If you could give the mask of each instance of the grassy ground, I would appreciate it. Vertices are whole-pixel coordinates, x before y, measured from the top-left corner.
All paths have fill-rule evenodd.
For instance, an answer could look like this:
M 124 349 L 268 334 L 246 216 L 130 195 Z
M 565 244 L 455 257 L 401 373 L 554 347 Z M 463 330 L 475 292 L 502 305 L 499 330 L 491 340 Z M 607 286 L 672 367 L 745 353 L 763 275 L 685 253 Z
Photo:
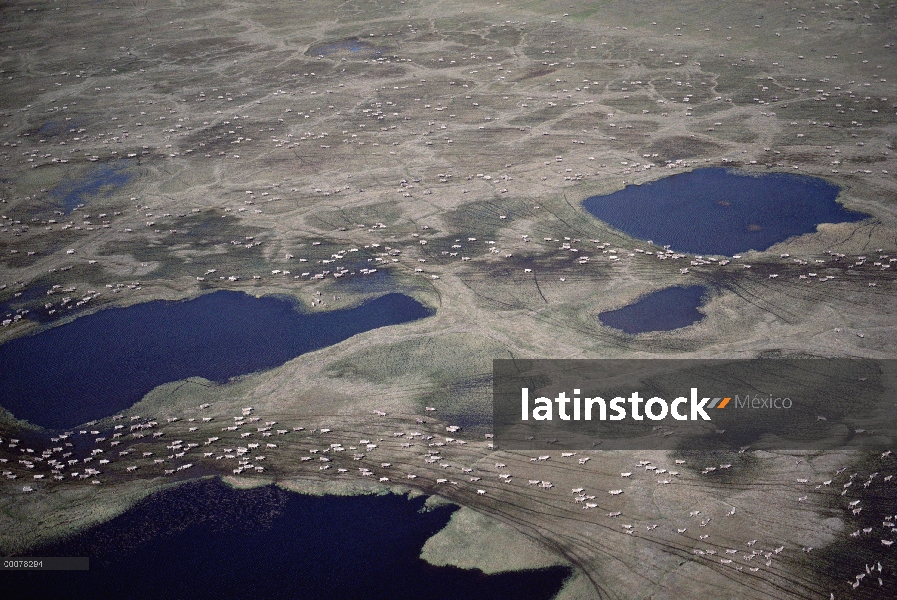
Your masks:
M 38 492 L 24 495 L 20 448 L 3 448 L 19 478 L 0 487 L 0 546 L 11 552 L 120 513 L 143 495 L 181 477 L 231 475 L 236 459 L 215 459 L 241 443 L 237 433 L 220 431 L 245 406 L 290 428 L 266 455 L 264 473 L 239 474 L 304 490 L 408 491 L 439 494 L 482 515 L 445 534 L 463 540 L 487 530 L 516 548 L 518 535 L 578 569 L 567 596 L 671 596 L 806 597 L 844 589 L 854 567 L 843 506 L 831 508 L 826 486 L 801 504 L 794 479 L 848 481 L 834 471 L 861 459 L 852 456 L 758 457 L 747 484 L 737 485 L 682 468 L 675 485 L 658 486 L 653 475 L 635 481 L 619 499 L 606 495 L 642 456 L 594 452 L 589 463 L 530 463 L 528 455 L 492 451 L 484 437 L 491 412 L 491 359 L 511 356 L 556 358 L 753 356 L 770 351 L 885 358 L 894 355 L 894 274 L 873 264 L 897 253 L 894 3 L 766 4 L 686 2 L 368 2 L 190 3 L 150 0 L 116 4 L 7 2 L 0 12 L 0 281 L 1 341 L 47 328 L 15 314 L 31 309 L 58 323 L 103 307 L 189 297 L 220 288 L 291 296 L 312 311 L 345 306 L 383 289 L 404 291 L 438 310 L 434 318 L 366 334 L 221 387 L 194 380 L 162 386 L 125 414 L 158 419 L 166 435 L 122 441 L 136 452 L 111 460 L 99 481 L 28 481 Z M 843 187 L 839 202 L 873 216 L 864 222 L 833 225 L 721 265 L 690 265 L 691 255 L 665 262 L 635 250 L 659 250 L 592 219 L 580 206 L 581 199 L 705 165 L 820 176 Z M 630 336 L 601 326 L 595 316 L 657 289 L 681 283 L 706 284 L 713 290 L 702 321 L 683 330 Z M 465 444 L 441 446 L 450 468 L 426 463 L 427 442 L 406 448 L 392 434 L 418 432 L 443 438 L 448 424 L 462 424 Z M 162 475 L 188 459 L 153 466 L 173 439 L 202 444 L 214 435 L 213 458 L 191 449 L 193 469 Z M 340 452 L 329 471 L 310 450 L 383 438 L 364 460 Z M 5 416 L 3 439 L 22 437 L 38 451 L 58 444 Z M 721 564 L 726 551 L 754 539 L 775 557 Z M 377 285 L 360 275 L 314 280 L 312 275 L 342 266 L 378 268 Z M 568 493 L 580 485 L 599 494 L 601 508 L 586 512 Z M 812 268 L 793 262 L 796 256 L 835 278 L 822 284 L 798 278 Z M 71 211 L 64 196 L 73 180 L 87 186 Z M 517 476 L 511 484 L 500 483 L 496 462 Z M 721 556 L 694 553 L 711 547 L 697 533 L 710 535 Z M 359 465 L 372 469 L 388 483 L 358 476 Z M 808 546 L 837 548 L 816 562 Z M 56 286 L 75 299 L 90 299 L 67 309 Z M 531 478 L 555 483 L 548 492 L 526 484 Z M 656 455 L 653 463 L 676 470 L 671 456 Z M 714 517 L 703 529 L 691 510 Z M 128 178 L 102 180 L 108 166 Z M 333 428 L 333 440 L 311 431 Z M 319 292 L 327 305 L 310 307 Z

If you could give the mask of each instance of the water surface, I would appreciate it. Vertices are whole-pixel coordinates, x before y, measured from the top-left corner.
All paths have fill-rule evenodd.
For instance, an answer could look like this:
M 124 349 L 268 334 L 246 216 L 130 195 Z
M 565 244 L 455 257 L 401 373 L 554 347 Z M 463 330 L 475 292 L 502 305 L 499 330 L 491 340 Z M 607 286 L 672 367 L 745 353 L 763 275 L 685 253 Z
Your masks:
M 3 585 L 10 597 L 75 598 L 220 599 L 397 599 L 546 599 L 554 597 L 571 571 L 563 567 L 485 576 L 480 570 L 432 566 L 418 558 L 424 542 L 447 524 L 456 506 L 443 506 L 425 511 L 425 499 L 393 495 L 371 496 L 305 496 L 270 486 L 243 491 L 231 489 L 216 479 L 194 482 L 150 496 L 125 513 L 61 543 L 33 550 L 31 556 L 90 556 L 90 572 L 6 573 Z
M 698 285 L 683 287 L 678 286 L 667 288 L 645 295 L 633 303 L 618 309 L 601 313 L 597 316 L 602 324 L 632 334 L 636 334 L 657 331 L 667 331 L 686 327 L 702 319 L 705 315 L 698 310 L 705 300 L 706 288 Z
M 314 313 L 299 313 L 292 301 L 271 297 L 256 298 L 242 292 L 218 291 L 184 302 L 155 301 L 123 308 L 106 309 L 27 337 L 15 339 L 0 346 L 0 404 L 17 417 L 48 428 L 66 428 L 111 415 L 136 403 L 147 393 L 161 384 L 196 376 L 222 383 L 234 377 L 278 366 L 299 355 L 334 344 L 365 331 L 427 317 L 434 312 L 406 295 L 391 293 L 352 308 Z
M 64 208 L 65 212 L 69 213 L 81 204 L 85 204 L 92 198 L 98 196 L 108 196 L 132 179 L 133 174 L 125 171 L 129 161 L 124 160 L 112 163 L 95 165 L 87 174 L 79 178 L 64 180 L 51 190 L 51 196 L 55 197 L 60 200 Z
M 590 197 L 583 202 L 584 208 L 595 217 L 634 237 L 669 246 L 676 251 L 698 254 L 732 255 L 753 249 L 761 251 L 789 238 L 813 232 L 820 223 L 854 222 L 867 218 L 865 214 L 847 210 L 837 202 L 839 188 L 824 179 L 783 173 L 753 174 L 722 168 L 705 168 L 664 178 L 640 185 L 631 185 L 609 195 Z
M 331 54 L 336 54 L 348 52 L 354 54 L 360 53 L 377 55 L 378 56 L 382 54 L 382 50 L 364 41 L 358 40 L 356 37 L 351 39 L 326 43 L 310 48 L 308 54 L 319 56 L 327 56 Z

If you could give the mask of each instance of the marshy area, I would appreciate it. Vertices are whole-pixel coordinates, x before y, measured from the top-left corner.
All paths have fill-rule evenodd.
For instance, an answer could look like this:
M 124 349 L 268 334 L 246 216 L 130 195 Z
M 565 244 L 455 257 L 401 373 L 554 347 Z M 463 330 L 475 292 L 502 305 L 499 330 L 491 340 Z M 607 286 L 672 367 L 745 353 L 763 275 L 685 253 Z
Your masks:
M 723 596 L 742 597 L 893 597 L 892 455 L 884 453 L 643 452 L 522 453 L 491 448 L 491 361 L 496 358 L 889 357 L 893 354 L 897 249 L 893 6 L 865 2 L 825 7 L 803 1 L 760 7 L 739 3 L 592 2 L 519 6 L 420 2 L 275 2 L 257 6 L 216 1 L 194 6 L 153 0 L 129 5 L 9 3 L 0 8 L 0 77 L 0 459 L 0 547 L 17 554 L 33 547 L 89 551 L 111 566 L 121 556 L 203 556 L 203 544 L 228 547 L 214 573 L 242 576 L 243 550 L 276 540 L 291 562 L 304 564 L 311 547 L 347 595 L 365 584 L 328 559 L 357 552 L 359 571 L 393 592 L 405 579 L 423 597 L 461 597 L 471 589 L 534 592 L 564 598 Z M 272 559 L 265 579 L 192 579 L 173 562 L 152 564 L 179 574 L 188 590 L 213 589 L 221 597 L 254 584 L 280 595 L 287 561 Z M 341 526 L 371 532 L 399 521 L 395 550 L 376 545 L 373 532 L 353 540 Z M 317 545 L 292 545 L 284 531 L 296 525 Z M 448 572 L 416 560 L 437 546 Z M 417 493 L 462 507 L 424 510 Z M 335 499 L 299 498 L 287 490 L 347 496 Z M 97 590 L 128 589 L 112 574 Z M 162 591 L 147 566 L 144 589 Z M 169 509 L 190 526 L 180 530 L 164 513 Z

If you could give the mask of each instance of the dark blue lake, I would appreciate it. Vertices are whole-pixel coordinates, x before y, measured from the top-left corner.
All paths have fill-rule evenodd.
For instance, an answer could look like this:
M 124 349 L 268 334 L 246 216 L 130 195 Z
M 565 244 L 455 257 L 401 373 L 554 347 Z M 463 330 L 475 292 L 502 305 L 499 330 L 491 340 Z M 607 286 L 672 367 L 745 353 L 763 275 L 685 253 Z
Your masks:
M 615 310 L 600 313 L 597 318 L 606 326 L 621 330 L 629 334 L 636 334 L 655 331 L 668 331 L 688 326 L 705 317 L 698 309 L 705 300 L 706 288 L 697 285 L 684 287 L 670 287 L 646 295 L 631 304 Z
M 130 163 L 126 159 L 118 162 L 97 165 L 82 177 L 63 181 L 56 186 L 49 194 L 60 200 L 66 212 L 71 212 L 80 204 L 86 204 L 91 198 L 99 195 L 108 196 L 131 179 L 133 175 L 125 170 Z
M 753 249 L 761 251 L 788 238 L 814 232 L 819 223 L 853 222 L 868 218 L 866 214 L 847 210 L 836 201 L 840 189 L 824 179 L 783 173 L 753 174 L 722 168 L 705 168 L 664 178 L 640 185 L 631 185 L 609 195 L 589 197 L 583 203 L 584 208 L 595 217 L 634 237 L 669 246 L 676 251 L 698 254 L 732 255 Z
M 90 556 L 89 572 L 5 573 L 3 585 L 10 597 L 20 598 L 239 599 L 249 598 L 334 600 L 415 598 L 420 599 L 548 599 L 554 597 L 571 571 L 564 567 L 489 575 L 476 570 L 432 566 L 418 558 L 425 541 L 444 527 L 457 507 L 444 506 L 425 511 L 425 499 L 393 495 L 373 496 L 308 496 L 284 491 L 273 486 L 241 491 L 231 489 L 216 479 L 193 482 L 150 496 L 122 515 L 58 544 L 32 550 L 31 556 Z
M 256 298 L 241 292 L 218 291 L 184 302 L 155 301 L 123 308 L 106 309 L 27 337 L 15 339 L 0 346 L 0 404 L 17 417 L 47 428 L 66 428 L 111 415 L 130 406 L 158 385 L 195 376 L 222 383 L 234 377 L 278 366 L 304 353 L 322 348 L 369 330 L 432 316 L 433 311 L 406 295 L 390 293 L 350 309 L 316 313 L 300 313 L 292 301 L 273 297 Z

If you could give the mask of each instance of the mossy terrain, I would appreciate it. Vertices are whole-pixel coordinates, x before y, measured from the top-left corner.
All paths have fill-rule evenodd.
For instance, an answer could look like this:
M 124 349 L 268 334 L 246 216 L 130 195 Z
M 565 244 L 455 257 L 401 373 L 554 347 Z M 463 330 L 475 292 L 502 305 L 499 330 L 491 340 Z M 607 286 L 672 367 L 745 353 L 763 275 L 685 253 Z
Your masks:
M 893 457 L 836 452 L 780 454 L 707 448 L 670 453 L 581 451 L 572 457 L 491 448 L 491 360 L 498 358 L 655 358 L 792 356 L 893 358 L 897 251 L 894 3 L 823 3 L 663 2 L 387 2 L 375 0 L 195 4 L 163 0 L 118 4 L 7 2 L 0 11 L 0 266 L 0 342 L 35 333 L 107 307 L 190 298 L 219 288 L 292 298 L 303 310 L 328 311 L 392 291 L 407 293 L 436 311 L 431 318 L 362 334 L 268 370 L 218 385 L 195 378 L 162 385 L 125 412 L 69 432 L 47 431 L 0 414 L 0 549 L 13 554 L 120 514 L 149 493 L 199 477 L 223 477 L 235 487 L 276 483 L 306 493 L 424 493 L 465 507 L 423 553 L 435 562 L 496 571 L 565 564 L 576 570 L 560 597 L 842 597 L 893 597 L 896 587 L 885 552 Z M 870 218 L 831 225 L 739 257 L 661 256 L 665 249 L 598 222 L 581 207 L 583 199 L 707 165 L 821 177 L 841 187 L 839 203 Z M 684 329 L 631 335 L 603 326 L 596 316 L 664 287 L 706 285 L 705 318 Z M 861 552 L 888 568 L 859 579 Z M 57 468 L 40 459 L 44 451 L 84 462 Z

